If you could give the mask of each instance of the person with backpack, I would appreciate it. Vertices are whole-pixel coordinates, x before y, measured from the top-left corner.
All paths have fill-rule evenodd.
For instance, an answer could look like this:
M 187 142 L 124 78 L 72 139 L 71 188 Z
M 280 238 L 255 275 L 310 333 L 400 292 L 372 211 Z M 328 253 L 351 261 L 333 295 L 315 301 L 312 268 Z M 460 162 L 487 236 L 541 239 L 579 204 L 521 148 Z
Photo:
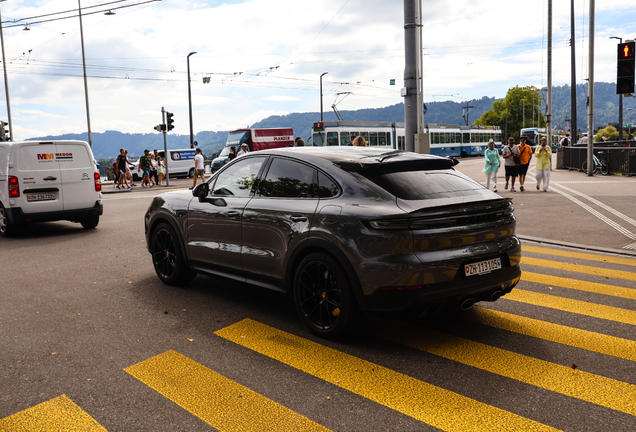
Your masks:
M 518 176 L 518 166 L 515 159 L 518 159 L 519 152 L 519 148 L 515 145 L 515 141 L 513 137 L 510 137 L 508 141 L 508 145 L 502 149 L 502 157 L 504 158 L 505 178 L 506 181 L 505 186 L 506 191 L 511 180 L 511 192 L 516 192 L 515 187 L 515 182 Z

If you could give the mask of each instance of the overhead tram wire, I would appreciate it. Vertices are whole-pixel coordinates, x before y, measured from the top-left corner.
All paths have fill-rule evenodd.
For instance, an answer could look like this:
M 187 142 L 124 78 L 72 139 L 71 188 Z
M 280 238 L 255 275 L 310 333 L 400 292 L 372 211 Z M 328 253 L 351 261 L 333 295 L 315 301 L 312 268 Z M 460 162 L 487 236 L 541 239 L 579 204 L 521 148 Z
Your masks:
M 70 10 L 50 13 L 36 16 L 17 19 L 4 21 L 2 24 L 10 22 L 11 23 L 17 23 L 21 21 L 26 21 L 45 17 L 57 15 L 74 12 L 78 12 L 80 10 L 76 8 Z M 131 1 L 129 0 L 116 0 L 114 1 L 97 5 L 83 7 L 82 9 L 84 10 L 107 5 L 119 3 L 126 1 Z

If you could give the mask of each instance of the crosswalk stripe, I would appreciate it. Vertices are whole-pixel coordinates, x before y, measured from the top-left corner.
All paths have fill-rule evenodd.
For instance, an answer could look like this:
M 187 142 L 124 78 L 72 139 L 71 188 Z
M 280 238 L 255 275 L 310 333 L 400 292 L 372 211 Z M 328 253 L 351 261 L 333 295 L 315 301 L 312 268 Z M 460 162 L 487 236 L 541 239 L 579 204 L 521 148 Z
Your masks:
M 381 326 L 374 327 L 370 333 L 392 341 L 460 363 L 541 388 L 636 416 L 636 386 L 631 384 L 560 365 L 455 336 L 403 323 L 394 322 L 390 323 L 383 322 Z
M 616 337 L 543 321 L 479 307 L 476 307 L 462 314 L 460 318 L 488 326 L 566 345 L 632 361 L 636 361 L 636 341 Z
M 90 416 L 65 395 L 60 396 L 0 420 L 0 431 L 23 432 L 46 431 L 67 432 L 65 431 L 100 432 L 105 432 L 106 430 Z
M 506 295 L 503 299 L 515 301 L 578 314 L 627 324 L 636 325 L 636 311 L 629 310 L 593 303 L 554 296 L 523 290 L 517 288 Z
M 617 286 L 559 277 L 524 271 L 521 278 L 523 280 L 547 285 L 556 286 L 582 291 L 591 292 L 606 295 L 636 300 L 636 290 Z
M 522 252 L 536 253 L 546 255 L 560 256 L 580 259 L 592 261 L 597 261 L 623 265 L 636 266 L 636 259 L 615 257 L 611 256 L 599 255 L 593 254 L 559 250 L 535 247 L 524 245 L 522 248 Z
M 368 399 L 438 428 L 447 431 L 466 431 L 521 430 L 526 431 L 555 430 L 551 427 L 413 378 L 372 363 L 251 320 L 246 319 L 215 332 L 219 336 L 338 386 Z
M 523 264 L 550 268 L 559 270 L 563 270 L 595 275 L 611 278 L 615 278 L 627 280 L 636 281 L 636 273 L 624 271 L 600 268 L 596 267 L 580 265 L 573 263 L 567 263 L 527 257 L 522 257 L 521 262 Z
M 162 395 L 220 431 L 227 432 L 294 431 L 328 431 L 330 430 L 289 409 L 237 383 L 175 351 L 171 350 L 124 369 L 125 371 Z

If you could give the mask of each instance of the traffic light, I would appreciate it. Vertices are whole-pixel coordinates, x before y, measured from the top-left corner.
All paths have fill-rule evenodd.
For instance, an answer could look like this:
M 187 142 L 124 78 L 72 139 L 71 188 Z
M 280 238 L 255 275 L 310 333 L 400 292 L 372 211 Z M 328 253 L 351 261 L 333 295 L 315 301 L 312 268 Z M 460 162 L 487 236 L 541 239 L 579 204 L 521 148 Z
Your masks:
M 154 129 L 160 132 L 162 132 L 166 131 L 166 126 L 165 124 L 155 125 Z
M 175 128 L 173 124 L 174 122 L 173 118 L 174 114 L 166 111 L 166 116 L 167 130 L 170 131 Z
M 632 41 L 618 44 L 617 79 L 617 94 L 629 94 L 634 93 L 635 65 L 636 56 L 634 51 L 636 42 Z
M 9 123 L 6 123 L 2 121 L 0 121 L 0 142 L 5 142 L 9 140 L 8 134 L 10 132 L 4 128 Z

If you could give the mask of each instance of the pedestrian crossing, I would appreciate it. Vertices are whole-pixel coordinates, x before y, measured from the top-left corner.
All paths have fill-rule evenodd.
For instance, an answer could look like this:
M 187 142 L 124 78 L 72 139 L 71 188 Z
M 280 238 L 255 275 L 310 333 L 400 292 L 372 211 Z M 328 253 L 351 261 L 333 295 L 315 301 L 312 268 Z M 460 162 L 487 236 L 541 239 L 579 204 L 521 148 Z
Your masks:
M 472 309 L 431 321 L 418 323 L 372 318 L 364 325 L 364 337 L 389 346 L 394 358 L 407 358 L 411 367 L 381 359 L 370 348 L 345 350 L 343 345 L 310 337 L 300 329 L 296 334 L 247 318 L 218 329 L 213 336 L 229 344 L 239 363 L 245 353 L 254 353 L 293 375 L 308 376 L 352 398 L 360 398 L 431 427 L 447 431 L 636 430 L 636 259 L 536 246 L 523 245 L 522 280 L 513 291 L 494 303 L 481 303 Z M 176 351 L 167 350 L 121 371 L 174 403 L 174 410 L 184 410 L 208 424 L 213 431 L 309 431 L 354 430 L 337 427 L 347 420 L 330 421 L 331 414 L 322 416 L 316 412 L 296 412 L 282 401 L 261 394 Z M 66 395 L 60 396 L 0 420 L 0 431 L 107 431 L 107 419 L 100 424 Z M 471 389 L 461 384 L 472 379 L 491 388 Z M 577 365 L 569 361 L 573 353 L 586 360 Z M 565 412 L 562 405 L 571 403 L 576 413 Z M 603 369 L 604 364 L 619 365 L 619 371 Z M 433 378 L 433 372 L 442 376 L 449 368 L 448 379 Z M 311 387 L 297 389 L 301 394 L 313 392 Z M 525 404 L 506 403 L 506 399 L 522 400 Z M 431 367 L 430 358 L 441 359 Z M 527 394 L 526 400 L 514 392 Z M 491 397 L 500 392 L 503 398 Z

